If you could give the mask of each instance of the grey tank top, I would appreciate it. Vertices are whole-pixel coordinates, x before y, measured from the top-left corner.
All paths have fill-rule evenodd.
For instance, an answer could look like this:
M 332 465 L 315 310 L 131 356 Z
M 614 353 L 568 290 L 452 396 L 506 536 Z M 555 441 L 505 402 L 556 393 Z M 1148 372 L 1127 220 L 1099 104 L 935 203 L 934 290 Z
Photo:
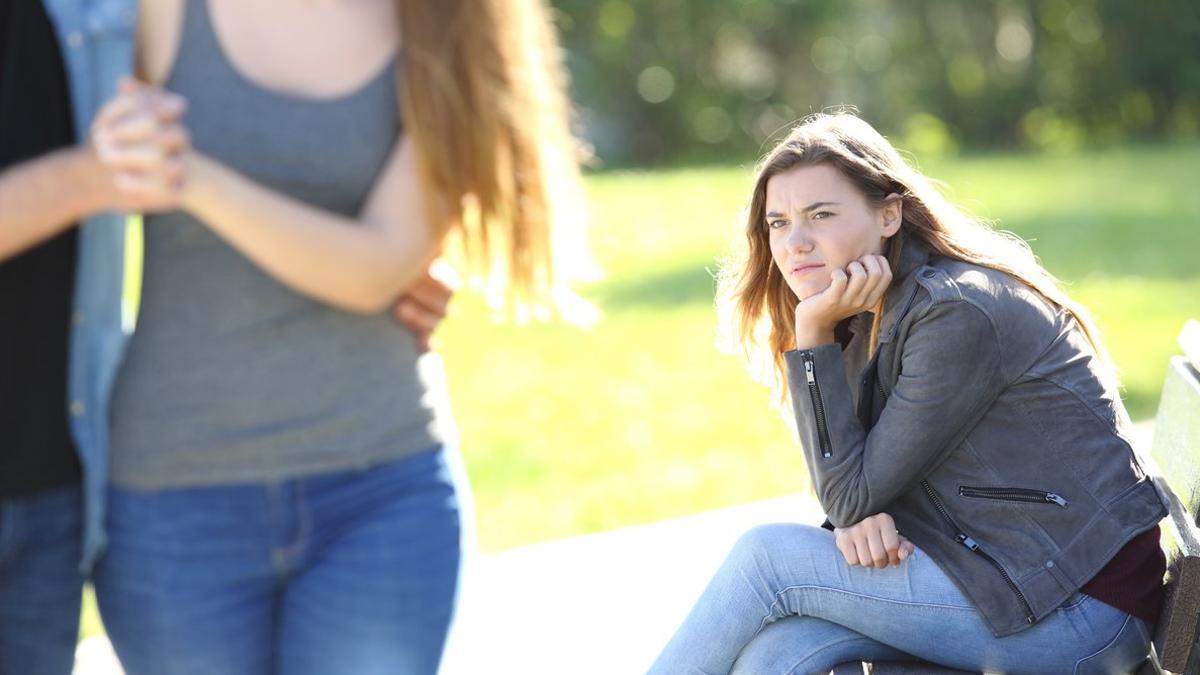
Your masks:
M 172 212 L 145 218 L 145 260 L 139 321 L 116 384 L 112 406 L 111 471 L 116 485 L 150 489 L 265 481 L 367 466 L 421 452 L 442 442 L 446 428 L 444 376 L 436 356 L 418 357 L 414 336 L 385 313 L 373 316 L 350 314 L 320 303 L 279 283 L 186 212 Z M 401 132 L 393 63 L 361 89 L 338 99 L 312 100 L 271 92 L 244 79 L 227 60 L 213 30 L 205 0 L 189 0 L 178 54 L 166 87 L 188 98 L 186 120 L 196 148 L 261 184 L 328 211 L 351 216 L 359 212 Z

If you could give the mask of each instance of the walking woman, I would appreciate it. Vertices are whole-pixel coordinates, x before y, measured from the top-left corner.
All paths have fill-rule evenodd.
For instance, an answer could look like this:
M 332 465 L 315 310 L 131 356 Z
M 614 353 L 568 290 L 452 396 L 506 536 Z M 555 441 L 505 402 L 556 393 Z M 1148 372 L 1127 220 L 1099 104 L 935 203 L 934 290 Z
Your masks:
M 100 610 L 117 653 L 128 673 L 434 673 L 438 667 L 454 604 L 459 571 L 462 491 L 441 363 L 384 311 L 425 269 L 450 234 L 463 245 L 493 300 L 515 311 L 545 309 L 565 298 L 555 241 L 562 215 L 575 215 L 578 173 L 567 123 L 560 59 L 545 5 L 539 0 L 415 0 L 352 2 L 157 0 L 141 3 L 138 63 L 149 88 L 129 83 L 103 112 L 93 132 L 101 159 L 121 171 L 117 184 L 130 194 L 166 180 L 178 185 L 179 210 L 146 217 L 144 282 L 139 323 L 113 396 L 109 548 L 95 579 Z M 187 136 L 163 134 L 149 102 L 166 95 L 157 86 L 185 99 Z
M 746 223 L 747 254 L 724 271 L 723 288 L 729 314 L 748 356 L 761 358 L 768 379 L 786 385 L 815 491 L 828 517 L 827 529 L 795 524 L 762 525 L 743 536 L 653 667 L 653 673 L 799 673 L 825 671 L 844 661 L 920 659 L 977 672 L 1126 673 L 1144 659 L 1159 607 L 1165 562 L 1158 544 L 1158 522 L 1166 512 L 1129 441 L 1130 427 L 1104 350 L 1087 313 L 1064 294 L 1021 241 L 987 228 L 950 205 L 880 134 L 855 116 L 817 115 L 796 127 L 759 165 Z

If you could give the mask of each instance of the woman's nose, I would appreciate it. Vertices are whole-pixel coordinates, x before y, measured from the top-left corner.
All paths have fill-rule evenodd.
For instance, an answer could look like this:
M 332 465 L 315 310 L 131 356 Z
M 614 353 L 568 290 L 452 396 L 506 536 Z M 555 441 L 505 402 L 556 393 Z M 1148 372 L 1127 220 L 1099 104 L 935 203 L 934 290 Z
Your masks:
M 803 227 L 793 226 L 787 234 L 785 241 L 787 248 L 794 251 L 806 251 L 811 250 L 813 244 L 812 240 L 805 231 Z

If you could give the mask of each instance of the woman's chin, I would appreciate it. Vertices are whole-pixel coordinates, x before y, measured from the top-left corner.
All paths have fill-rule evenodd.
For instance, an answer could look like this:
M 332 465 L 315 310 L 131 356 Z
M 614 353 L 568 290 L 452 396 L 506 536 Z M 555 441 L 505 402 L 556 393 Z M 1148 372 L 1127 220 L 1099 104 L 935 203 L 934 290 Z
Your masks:
M 813 283 L 799 284 L 792 286 L 792 291 L 802 302 L 817 295 L 827 288 L 829 284 L 826 282 L 823 284 L 815 284 Z

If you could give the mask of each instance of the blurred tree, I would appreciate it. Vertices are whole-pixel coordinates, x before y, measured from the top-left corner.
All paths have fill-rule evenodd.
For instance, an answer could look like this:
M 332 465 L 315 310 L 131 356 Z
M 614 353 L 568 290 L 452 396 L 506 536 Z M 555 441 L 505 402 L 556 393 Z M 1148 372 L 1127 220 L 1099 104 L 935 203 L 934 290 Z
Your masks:
M 937 154 L 968 148 L 1023 146 L 1050 148 L 1171 135 L 1196 135 L 1200 129 L 1200 4 L 1190 0 L 995 0 L 965 3 L 948 0 L 864 0 L 860 2 L 780 0 L 553 0 L 568 57 L 582 130 L 606 166 L 744 160 L 800 116 L 834 106 L 853 105 L 882 130 L 917 152 Z

